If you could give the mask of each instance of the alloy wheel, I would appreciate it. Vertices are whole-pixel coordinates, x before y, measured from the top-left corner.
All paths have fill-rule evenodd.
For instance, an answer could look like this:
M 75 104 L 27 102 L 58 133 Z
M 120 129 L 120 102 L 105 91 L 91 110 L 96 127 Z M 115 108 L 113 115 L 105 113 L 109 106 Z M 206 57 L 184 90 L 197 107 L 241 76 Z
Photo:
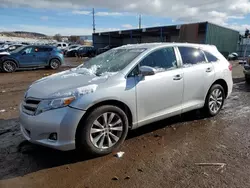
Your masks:
M 104 113 L 95 120 L 91 127 L 90 134 L 90 139 L 93 145 L 99 149 L 107 149 L 115 145 L 120 139 L 122 135 L 123 129 L 123 124 L 122 120 L 119 116 L 119 115 L 113 112 L 108 112 Z
M 52 70 L 53 69 L 57 69 L 59 66 L 59 61 L 55 59 L 56 60 L 52 60 L 50 65 L 51 65 Z
M 15 67 L 16 67 L 14 62 L 10 61 L 5 61 L 3 64 L 3 68 L 5 72 L 11 72 L 15 71 Z
M 220 89 L 216 89 L 210 94 L 209 101 L 209 107 L 210 111 L 214 113 L 215 114 L 221 109 L 223 102 L 223 94 L 221 90 Z

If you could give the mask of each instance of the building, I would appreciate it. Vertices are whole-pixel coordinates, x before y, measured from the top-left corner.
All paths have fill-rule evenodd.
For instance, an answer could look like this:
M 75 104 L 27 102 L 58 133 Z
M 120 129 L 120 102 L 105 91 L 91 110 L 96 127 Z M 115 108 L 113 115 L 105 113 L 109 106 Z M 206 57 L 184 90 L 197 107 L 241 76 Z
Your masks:
M 237 48 L 237 44 L 239 37 L 239 33 L 238 31 L 223 27 L 212 23 L 206 22 L 199 23 L 185 24 L 179 25 L 163 26 L 148 28 L 137 29 L 127 30 L 96 33 L 93 34 L 93 45 L 97 48 L 102 48 L 106 46 L 116 47 L 127 44 L 145 43 L 158 42 L 184 42 L 206 44 L 212 44 L 217 46 L 218 50 L 225 55 L 227 55 L 231 52 L 235 52 Z

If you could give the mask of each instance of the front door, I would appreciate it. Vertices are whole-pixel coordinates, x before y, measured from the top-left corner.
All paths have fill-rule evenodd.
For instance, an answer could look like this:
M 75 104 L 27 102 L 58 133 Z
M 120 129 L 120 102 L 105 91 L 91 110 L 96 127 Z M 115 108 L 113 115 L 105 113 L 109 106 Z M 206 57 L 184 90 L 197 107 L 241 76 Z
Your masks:
M 20 54 L 18 58 L 20 63 L 20 66 L 23 67 L 29 67 L 34 65 L 35 63 L 35 55 L 33 47 L 28 47 L 24 49 Z
M 150 54 L 141 61 L 139 66 L 148 66 L 152 67 L 156 70 L 154 75 L 146 76 L 138 76 L 137 79 L 136 91 L 137 101 L 137 108 L 138 126 L 142 126 L 142 125 L 166 118 L 180 113 L 181 109 L 183 90 L 183 73 L 181 68 L 179 68 L 176 57 L 174 48 L 169 47 L 156 50 Z
M 208 89 L 209 89 L 213 82 L 215 73 L 214 68 L 212 63 L 207 62 L 207 61 L 203 52 L 199 49 L 194 48 L 190 47 L 178 47 L 182 59 L 183 67 L 184 86 L 183 101 L 183 112 L 184 112 L 203 107 Z

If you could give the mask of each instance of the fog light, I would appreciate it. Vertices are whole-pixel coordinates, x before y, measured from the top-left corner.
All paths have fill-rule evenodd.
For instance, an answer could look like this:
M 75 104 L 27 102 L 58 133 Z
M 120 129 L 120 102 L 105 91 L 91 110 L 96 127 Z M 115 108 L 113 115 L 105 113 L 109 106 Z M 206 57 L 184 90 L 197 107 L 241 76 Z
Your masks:
M 57 133 L 51 133 L 49 137 L 50 140 L 57 140 Z

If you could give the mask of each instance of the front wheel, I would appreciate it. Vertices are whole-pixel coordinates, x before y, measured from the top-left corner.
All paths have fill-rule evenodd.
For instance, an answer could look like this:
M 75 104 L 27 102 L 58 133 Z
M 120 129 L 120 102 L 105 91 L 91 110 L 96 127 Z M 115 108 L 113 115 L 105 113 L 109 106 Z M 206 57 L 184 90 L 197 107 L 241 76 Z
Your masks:
M 81 122 L 77 131 L 76 140 L 76 145 L 77 149 L 86 153 L 97 156 L 105 155 L 110 153 L 120 146 L 124 141 L 127 135 L 128 129 L 128 119 L 124 111 L 117 107 L 109 105 L 105 105 L 97 108 L 90 113 L 86 119 Z
M 222 86 L 218 84 L 216 84 L 212 86 L 207 95 L 205 104 L 204 109 L 207 115 L 210 116 L 216 116 L 220 111 L 223 106 L 225 98 L 225 94 L 224 90 Z
M 59 68 L 61 63 L 60 62 L 58 59 L 52 59 L 50 62 L 50 68 L 54 70 L 58 69 Z
M 3 62 L 2 67 L 3 71 L 9 73 L 15 72 L 17 67 L 15 62 L 10 60 L 7 60 Z

